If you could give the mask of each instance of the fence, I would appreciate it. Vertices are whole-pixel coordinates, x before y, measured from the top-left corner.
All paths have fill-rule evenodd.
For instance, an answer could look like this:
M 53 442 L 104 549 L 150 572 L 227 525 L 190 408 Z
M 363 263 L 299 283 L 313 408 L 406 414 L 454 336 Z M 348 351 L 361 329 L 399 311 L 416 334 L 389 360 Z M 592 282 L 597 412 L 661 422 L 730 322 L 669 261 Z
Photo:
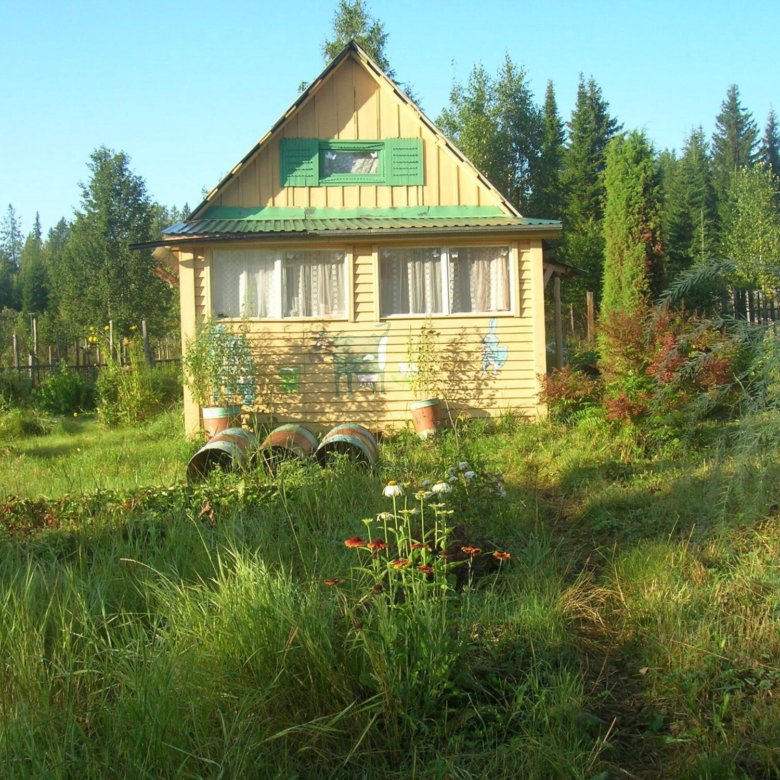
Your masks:
M 0 363 L 0 373 L 10 371 L 28 377 L 33 387 L 37 387 L 44 379 L 63 365 L 91 379 L 95 379 L 100 368 L 106 366 L 105 349 L 111 350 L 123 365 L 130 363 L 127 345 L 119 340 L 114 344 L 113 324 L 109 323 L 106 339 L 102 347 L 96 336 L 85 336 L 67 345 L 58 342 L 47 346 L 44 351 L 47 359 L 42 359 L 39 353 L 36 320 L 32 319 L 32 338 L 26 356 L 22 357 L 19 340 L 15 331 L 12 336 L 13 364 L 4 366 Z M 149 337 L 145 321 L 142 321 L 140 331 L 143 344 L 143 352 L 147 363 L 151 366 L 181 363 L 179 338 L 167 337 L 153 342 Z

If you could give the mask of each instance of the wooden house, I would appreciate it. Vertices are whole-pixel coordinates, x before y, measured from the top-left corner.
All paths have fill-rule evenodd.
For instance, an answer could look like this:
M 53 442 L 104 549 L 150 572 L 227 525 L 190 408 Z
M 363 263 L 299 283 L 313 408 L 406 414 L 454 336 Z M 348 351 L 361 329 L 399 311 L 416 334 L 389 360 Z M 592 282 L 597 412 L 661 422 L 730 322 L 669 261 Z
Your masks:
M 559 236 L 559 222 L 522 217 L 356 44 L 349 44 L 193 212 L 188 220 L 165 229 L 157 253 L 179 269 L 182 339 L 186 345 L 200 320 L 210 317 L 238 324 L 249 330 L 258 367 L 254 408 L 279 420 L 329 426 L 342 421 L 358 422 L 374 429 L 403 426 L 412 397 L 409 380 L 417 369 L 409 345 L 426 320 L 435 328 L 439 392 L 452 414 L 493 415 L 508 409 L 535 416 L 540 412 L 538 376 L 546 371 L 543 240 Z M 199 409 L 185 393 L 185 422 L 188 433 L 198 429 Z

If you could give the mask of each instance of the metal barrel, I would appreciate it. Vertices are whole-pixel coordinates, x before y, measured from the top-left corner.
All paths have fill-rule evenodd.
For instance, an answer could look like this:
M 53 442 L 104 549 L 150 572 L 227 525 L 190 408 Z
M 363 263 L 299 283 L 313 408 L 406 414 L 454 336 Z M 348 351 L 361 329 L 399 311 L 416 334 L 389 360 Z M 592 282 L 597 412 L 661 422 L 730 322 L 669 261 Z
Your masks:
M 356 423 L 347 422 L 338 425 L 329 431 L 323 438 L 315 454 L 320 465 L 326 465 L 329 456 L 335 453 L 345 454 L 355 461 L 364 463 L 369 466 L 373 466 L 378 458 L 378 449 L 376 439 L 368 429 Z
M 317 438 L 306 428 L 297 424 L 287 424 L 275 428 L 260 445 L 260 452 L 268 468 L 273 471 L 281 461 L 295 459 L 304 460 L 310 457 L 317 447 Z
M 225 471 L 248 467 L 251 463 L 255 453 L 256 441 L 254 434 L 242 428 L 235 427 L 227 429 L 217 434 L 205 445 L 192 456 L 187 467 L 187 477 L 190 482 L 196 482 L 205 479 L 212 470 L 219 468 Z

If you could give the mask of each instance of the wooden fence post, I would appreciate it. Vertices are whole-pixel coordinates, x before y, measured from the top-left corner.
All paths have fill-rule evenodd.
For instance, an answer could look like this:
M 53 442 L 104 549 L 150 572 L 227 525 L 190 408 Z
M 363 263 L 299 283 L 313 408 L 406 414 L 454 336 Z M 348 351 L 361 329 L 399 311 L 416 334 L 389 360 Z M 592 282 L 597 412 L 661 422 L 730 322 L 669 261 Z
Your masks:
M 586 298 L 587 320 L 587 342 L 592 343 L 594 339 L 595 329 L 595 310 L 594 295 L 592 291 L 586 291 Z
M 554 290 L 554 318 L 555 338 L 556 366 L 559 370 L 563 368 L 563 334 L 561 304 L 561 290 L 560 275 L 556 273 L 553 278 Z
M 17 371 L 19 370 L 19 359 L 18 342 L 18 338 L 16 333 L 14 330 L 12 340 L 13 344 L 13 348 L 14 366 Z
M 143 349 L 146 361 L 149 366 L 153 367 L 155 362 L 153 353 L 150 347 L 146 320 L 144 319 L 141 323 L 142 336 L 143 342 Z

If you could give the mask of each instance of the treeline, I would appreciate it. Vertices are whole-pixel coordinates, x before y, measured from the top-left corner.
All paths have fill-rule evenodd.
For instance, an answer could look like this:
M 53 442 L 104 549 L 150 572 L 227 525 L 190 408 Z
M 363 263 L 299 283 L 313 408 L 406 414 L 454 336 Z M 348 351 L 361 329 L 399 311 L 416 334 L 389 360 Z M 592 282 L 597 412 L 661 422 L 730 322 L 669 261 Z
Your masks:
M 560 260 L 586 272 L 567 283 L 568 296 L 579 304 L 583 288 L 602 292 L 609 224 L 605 222 L 605 207 L 612 198 L 615 215 L 630 206 L 618 193 L 627 193 L 642 168 L 644 227 L 653 233 L 651 284 L 656 293 L 693 265 L 721 256 L 734 260 L 733 283 L 749 288 L 776 287 L 780 250 L 780 218 L 777 177 L 780 173 L 780 135 L 774 110 L 769 112 L 762 135 L 750 111 L 741 103 L 738 86 L 730 86 L 715 121 L 715 131 L 709 139 L 700 125 L 683 140 L 681 151 L 664 150 L 659 153 L 644 133 L 624 132 L 595 79 L 580 77 L 574 110 L 566 123 L 558 111 L 553 83 L 548 81 L 544 102 L 539 106 L 530 89 L 526 72 L 507 57 L 495 76 L 476 65 L 466 83 L 453 86 L 449 104 L 439 117 L 440 126 L 524 215 L 562 219 L 564 231 L 557 253 Z M 620 174 L 608 171 L 610 145 L 628 143 L 637 159 Z M 614 165 L 618 167 L 620 154 L 614 154 Z
M 9 204 L 0 223 L 0 364 L 9 365 L 13 332 L 23 350 L 31 350 L 31 322 L 35 317 L 39 344 L 70 344 L 111 321 L 118 338 L 128 334 L 146 319 L 151 335 L 162 336 L 178 327 L 178 295 L 176 289 L 156 275 L 157 265 L 149 251 L 130 250 L 129 245 L 159 239 L 161 229 L 187 216 L 188 209 L 170 208 L 154 202 L 148 194 L 144 180 L 132 171 L 128 155 L 102 147 L 95 150 L 88 161 L 89 180 L 81 186 L 81 203 L 71 220 L 62 218 L 44 237 L 38 214 L 26 236 L 13 205 Z

